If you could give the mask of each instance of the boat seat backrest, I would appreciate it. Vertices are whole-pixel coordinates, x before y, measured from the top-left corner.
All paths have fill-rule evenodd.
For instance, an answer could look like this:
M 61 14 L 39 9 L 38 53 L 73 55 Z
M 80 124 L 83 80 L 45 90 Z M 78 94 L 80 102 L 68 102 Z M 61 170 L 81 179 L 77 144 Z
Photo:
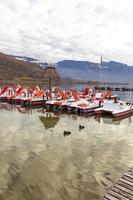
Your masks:
M 104 95 L 101 93 L 96 93 L 95 96 L 95 98 L 100 98 Z
M 105 103 L 103 107 L 104 110 L 115 111 L 117 111 L 123 108 L 121 107 L 124 106 L 119 104 L 115 103 L 117 104 L 113 103 Z

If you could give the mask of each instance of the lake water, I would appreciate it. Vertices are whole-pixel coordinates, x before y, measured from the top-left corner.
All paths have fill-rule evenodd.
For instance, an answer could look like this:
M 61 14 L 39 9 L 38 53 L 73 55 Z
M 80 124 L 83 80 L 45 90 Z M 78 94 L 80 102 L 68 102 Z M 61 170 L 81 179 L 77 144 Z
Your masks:
M 50 113 L 46 114 L 43 109 L 26 110 L 22 109 L 18 106 L 13 106 L 6 104 L 0 104 L 0 200 L 100 200 L 107 189 L 109 187 L 127 170 L 133 165 L 133 116 L 120 121 L 114 121 L 110 118 L 104 118 L 86 117 L 73 115 L 59 114 L 55 120 L 51 120 Z M 79 125 L 83 125 L 85 128 L 79 131 Z M 64 131 L 70 131 L 69 135 L 64 135 Z M 50 124 L 49 127 L 48 120 Z

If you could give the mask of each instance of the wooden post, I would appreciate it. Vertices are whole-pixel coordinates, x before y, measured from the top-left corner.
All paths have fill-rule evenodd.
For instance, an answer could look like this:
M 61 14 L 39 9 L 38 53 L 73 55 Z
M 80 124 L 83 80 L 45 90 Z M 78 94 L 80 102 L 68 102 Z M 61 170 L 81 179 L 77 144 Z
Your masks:
M 52 87 L 52 80 L 50 76 L 49 77 L 49 87 L 50 95 L 50 99 L 51 99 Z
M 45 96 L 43 94 L 43 109 L 45 105 Z

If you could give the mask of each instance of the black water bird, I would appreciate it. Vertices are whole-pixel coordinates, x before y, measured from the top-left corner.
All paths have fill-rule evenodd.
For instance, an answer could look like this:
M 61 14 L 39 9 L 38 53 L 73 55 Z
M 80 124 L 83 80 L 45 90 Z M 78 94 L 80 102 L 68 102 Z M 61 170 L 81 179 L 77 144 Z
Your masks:
M 79 131 L 85 128 L 85 126 L 81 125 L 79 125 Z
M 63 132 L 64 137 L 70 135 L 71 135 L 71 131 L 64 131 L 64 134 Z

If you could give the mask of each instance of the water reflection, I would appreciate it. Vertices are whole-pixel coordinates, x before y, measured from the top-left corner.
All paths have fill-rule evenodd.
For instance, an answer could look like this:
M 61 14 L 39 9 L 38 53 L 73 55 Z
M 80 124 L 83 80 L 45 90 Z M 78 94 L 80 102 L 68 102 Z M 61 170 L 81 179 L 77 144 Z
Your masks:
M 26 114 L 24 113 L 30 114 L 34 113 L 39 112 L 44 114 L 45 113 L 45 109 L 41 107 L 36 107 L 32 108 L 28 107 L 22 107 L 19 105 L 10 104 L 6 103 L 0 103 L 0 112 L 1 110 L 12 111 L 19 111 L 17 112 L 22 113 Z
M 108 124 L 112 125 L 111 124 L 117 125 L 121 125 L 120 124 L 125 118 L 126 120 L 128 123 L 128 124 L 132 123 L 132 117 L 131 116 L 127 117 L 117 118 L 113 118 L 110 116 L 103 116 L 105 117 L 101 116 L 95 116 L 94 119 L 99 123 Z
M 111 124 L 120 125 L 121 120 L 120 122 L 120 120 L 116 120 L 116 121 L 111 117 L 106 117 L 108 116 L 104 117 L 99 117 L 95 116 L 94 119 L 99 123 L 101 123 L 105 124 L 103 123 L 107 124 Z
M 45 128 L 47 129 L 52 128 L 57 125 L 58 121 L 59 121 L 60 117 L 56 116 L 54 116 L 51 114 L 47 113 L 46 116 L 39 116 L 39 117 L 41 121 L 44 125 Z
M 16 200 L 20 199 L 27 200 L 31 199 L 34 200 L 53 200 L 84 200 L 88 199 L 93 200 L 97 200 L 101 198 L 107 188 L 111 186 L 121 175 L 124 172 L 131 166 L 133 165 L 133 158 L 132 154 L 133 150 L 133 136 L 132 131 L 133 127 L 132 118 L 118 121 L 116 125 L 111 118 L 100 118 L 100 123 L 93 117 L 87 117 L 62 114 L 54 117 L 59 117 L 59 119 L 55 126 L 46 129 L 39 116 L 46 117 L 45 111 L 41 109 L 32 110 L 31 114 L 25 113 L 22 114 L 18 109 L 6 110 L 3 107 L 0 111 L 0 169 L 0 199 L 5 200 Z M 72 132 L 68 137 L 63 137 L 64 130 Z M 79 131 L 79 125 L 86 127 Z

